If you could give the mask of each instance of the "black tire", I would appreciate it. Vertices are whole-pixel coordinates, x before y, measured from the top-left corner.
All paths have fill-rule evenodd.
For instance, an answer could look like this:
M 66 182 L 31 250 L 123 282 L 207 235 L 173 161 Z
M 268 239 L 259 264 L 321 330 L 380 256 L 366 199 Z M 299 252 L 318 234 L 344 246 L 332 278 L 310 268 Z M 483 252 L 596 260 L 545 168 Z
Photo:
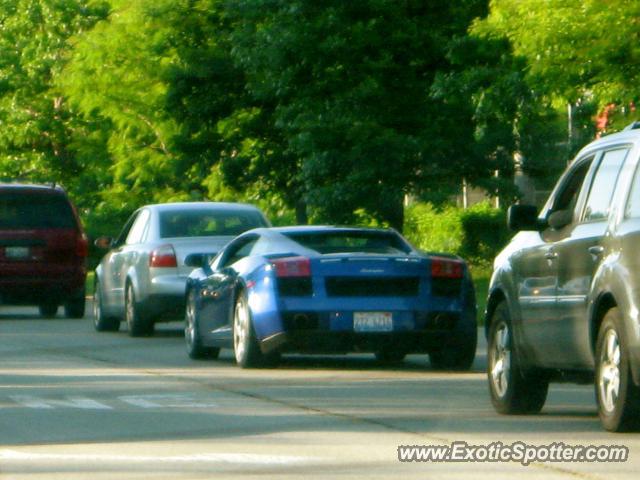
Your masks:
M 153 324 L 140 310 L 137 304 L 133 284 L 127 281 L 125 293 L 125 319 L 127 323 L 129 331 L 129 335 L 133 337 L 146 336 L 153 334 Z
M 199 313 L 197 307 L 195 291 L 190 289 L 187 295 L 185 313 L 185 340 L 189 357 L 193 359 L 214 359 L 219 357 L 220 348 L 215 347 L 207 347 L 203 346 L 199 328 Z
M 375 357 L 379 362 L 388 363 L 399 363 L 403 361 L 406 356 L 406 352 L 398 350 L 386 349 L 382 349 L 374 353 Z
M 468 336 L 464 337 L 461 341 L 438 350 L 430 352 L 429 356 L 431 365 L 435 369 L 439 370 L 460 371 L 466 371 L 470 369 L 474 361 L 477 347 L 477 329 L 475 329 Z
M 84 317 L 85 311 L 85 293 L 84 288 L 78 295 L 71 299 L 67 301 L 64 305 L 65 317 L 75 319 L 80 319 Z
M 627 344 L 624 334 L 622 313 L 615 306 L 606 313 L 599 330 L 596 346 L 596 354 L 595 391 L 599 415 L 602 425 L 606 430 L 614 432 L 637 431 L 640 427 L 640 388 L 634 384 L 630 368 L 629 356 Z
M 247 302 L 246 292 L 242 291 L 237 295 L 233 317 L 233 336 L 234 354 L 237 364 L 242 368 L 255 368 L 264 366 L 268 363 L 265 358 L 260 349 L 255 333 L 250 309 Z
M 120 327 L 120 320 L 114 317 L 105 316 L 102 301 L 102 294 L 99 281 L 96 281 L 94 285 L 93 314 L 93 321 L 95 330 L 100 332 L 109 331 L 118 331 Z
M 58 308 L 58 304 L 49 303 L 45 303 L 40 305 L 39 306 L 39 312 L 42 318 L 51 318 L 56 316 Z
M 533 371 L 525 372 L 520 368 L 517 353 L 513 347 L 513 334 L 509 311 L 506 302 L 501 302 L 496 308 L 491 318 L 487 351 L 487 376 L 492 404 L 498 413 L 509 414 L 531 414 L 538 413 L 543 407 L 547 397 L 549 381 L 547 375 Z

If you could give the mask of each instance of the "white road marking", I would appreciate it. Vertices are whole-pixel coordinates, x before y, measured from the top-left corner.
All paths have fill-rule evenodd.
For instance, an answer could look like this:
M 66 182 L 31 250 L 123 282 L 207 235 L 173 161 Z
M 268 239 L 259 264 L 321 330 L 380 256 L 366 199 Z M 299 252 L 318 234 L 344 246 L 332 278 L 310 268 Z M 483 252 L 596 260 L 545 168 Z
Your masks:
M 306 463 L 316 459 L 309 457 L 237 453 L 210 453 L 168 456 L 101 454 L 63 454 L 22 452 L 14 450 L 0 450 L 0 461 L 58 462 L 92 462 L 109 463 L 113 462 L 144 463 L 212 463 L 266 465 L 281 465 Z
M 200 409 L 218 407 L 216 403 L 200 400 L 189 394 L 151 394 L 147 395 L 130 395 L 117 397 L 117 401 L 137 407 L 147 409 L 153 408 L 190 409 Z M 56 399 L 46 398 L 30 395 L 13 395 L 8 397 L 13 401 L 27 408 L 38 409 L 73 408 L 89 410 L 113 410 L 113 407 L 99 401 L 84 397 L 73 397 L 69 396 L 62 399 Z
M 66 397 L 66 400 L 52 399 L 44 399 L 39 397 L 28 395 L 14 395 L 9 397 L 11 400 L 28 408 L 37 409 L 72 408 L 102 410 L 111 410 L 111 407 L 95 400 L 83 397 Z
M 216 407 L 218 404 L 196 400 L 193 395 L 183 394 L 150 394 L 148 395 L 131 395 L 117 397 L 120 401 L 142 408 L 205 408 Z

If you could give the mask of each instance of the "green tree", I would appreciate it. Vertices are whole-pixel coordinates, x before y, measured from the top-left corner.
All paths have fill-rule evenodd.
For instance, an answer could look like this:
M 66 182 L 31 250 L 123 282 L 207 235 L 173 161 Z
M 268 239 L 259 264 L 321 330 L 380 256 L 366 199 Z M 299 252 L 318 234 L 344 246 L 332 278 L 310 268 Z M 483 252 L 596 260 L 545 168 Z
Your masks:
M 439 134 L 445 132 L 447 139 L 458 141 L 447 128 L 450 111 L 445 102 L 430 97 L 429 93 L 436 71 L 447 67 L 446 46 L 452 35 L 464 33 L 472 18 L 483 12 L 483 1 L 455 1 L 443 6 L 420 1 L 360 0 L 354 2 L 297 0 L 245 0 L 228 3 L 233 20 L 233 56 L 245 72 L 248 90 L 258 108 L 272 117 L 269 129 L 273 141 L 271 157 L 238 154 L 237 148 L 223 161 L 223 171 L 235 172 L 224 165 L 237 165 L 234 171 L 251 169 L 251 164 L 260 163 L 258 170 L 279 178 L 307 207 L 315 220 L 342 223 L 354 222 L 360 208 L 400 229 L 403 222 L 403 198 L 406 193 L 417 193 L 437 182 L 460 182 L 472 161 L 457 148 L 455 155 Z
M 108 5 L 103 1 L 81 0 L 0 0 L 0 127 L 0 178 L 6 180 L 47 181 L 61 183 L 78 193 L 91 190 L 93 166 L 103 140 L 93 124 L 82 121 L 71 111 L 64 95 L 55 85 L 54 79 L 59 76 L 71 48 L 69 38 L 73 35 L 86 30 L 108 13 Z
M 494 38 L 507 38 L 513 47 L 513 53 L 526 59 L 526 73 L 529 84 L 537 90 L 577 106 L 579 111 L 589 110 L 589 104 L 595 104 L 599 110 L 612 103 L 618 106 L 618 114 L 623 117 L 631 110 L 633 116 L 638 98 L 637 84 L 640 79 L 640 26 L 637 21 L 640 16 L 640 3 L 621 0 L 544 0 L 491 0 L 489 17 L 476 23 L 473 30 L 477 34 Z

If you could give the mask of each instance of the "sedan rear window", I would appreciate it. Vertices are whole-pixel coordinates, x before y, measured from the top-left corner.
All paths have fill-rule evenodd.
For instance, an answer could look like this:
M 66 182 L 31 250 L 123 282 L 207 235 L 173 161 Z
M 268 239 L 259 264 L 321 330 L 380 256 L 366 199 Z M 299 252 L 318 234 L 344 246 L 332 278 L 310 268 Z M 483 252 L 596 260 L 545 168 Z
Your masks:
M 313 250 L 321 254 L 342 253 L 361 253 L 384 254 L 407 254 L 411 252 L 411 248 L 399 237 L 394 233 L 386 232 L 348 231 L 340 232 L 296 232 L 284 233 L 283 235 L 298 243 L 306 248 Z
M 72 209 L 67 199 L 63 195 L 34 193 L 0 193 L 0 229 L 35 229 L 58 228 L 76 228 L 76 223 Z
M 267 226 L 261 215 L 257 212 L 245 211 L 236 212 L 232 211 L 208 210 L 173 211 L 161 212 L 159 216 L 160 224 L 160 238 L 185 237 L 230 236 L 236 236 L 250 229 Z

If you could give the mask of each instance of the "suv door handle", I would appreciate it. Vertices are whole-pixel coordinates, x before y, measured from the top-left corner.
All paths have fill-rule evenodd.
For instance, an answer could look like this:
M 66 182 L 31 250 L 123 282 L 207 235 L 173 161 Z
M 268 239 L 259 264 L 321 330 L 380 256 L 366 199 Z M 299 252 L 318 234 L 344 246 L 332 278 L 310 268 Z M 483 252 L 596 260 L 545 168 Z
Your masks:
M 545 253 L 544 257 L 549 260 L 553 260 L 557 258 L 558 256 L 557 252 L 549 251 Z
M 595 256 L 597 256 L 601 255 L 604 251 L 604 247 L 602 246 L 593 246 L 588 248 L 589 253 Z

